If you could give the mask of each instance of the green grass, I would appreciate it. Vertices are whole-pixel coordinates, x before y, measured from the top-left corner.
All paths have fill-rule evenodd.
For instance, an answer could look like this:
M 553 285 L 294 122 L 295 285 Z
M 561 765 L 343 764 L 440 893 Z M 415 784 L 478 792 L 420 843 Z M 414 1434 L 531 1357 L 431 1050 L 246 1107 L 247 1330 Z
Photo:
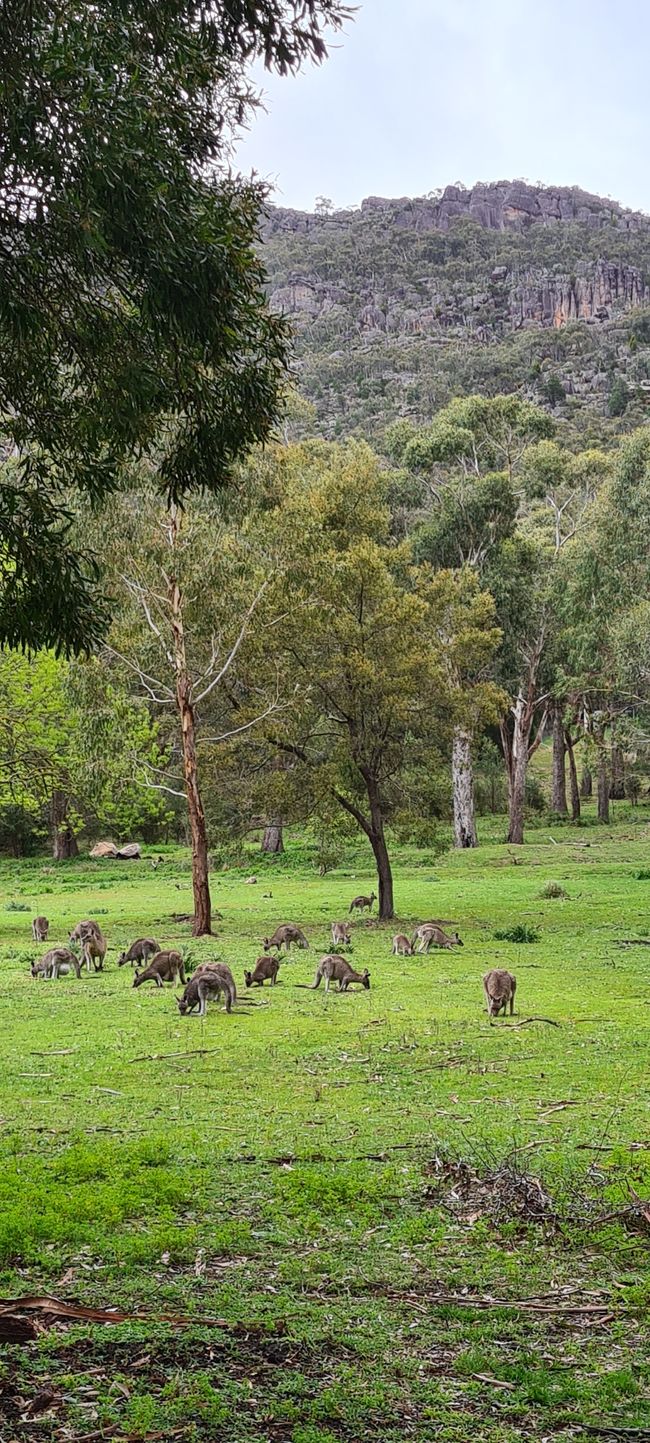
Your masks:
M 214 902 L 223 914 L 215 940 L 195 942 L 171 914 L 192 909 L 188 855 L 171 849 L 156 873 L 147 864 L 0 862 L 0 970 L 4 1045 L 0 1090 L 0 1264 L 3 1295 L 46 1291 L 92 1304 L 224 1318 L 230 1331 L 150 1323 L 50 1332 L 30 1348 L 5 1348 L 0 1373 L 1 1438 L 225 1438 L 297 1443 L 371 1440 L 571 1438 L 586 1424 L 650 1429 L 650 1366 L 647 1361 L 648 1223 L 624 1212 L 634 1195 L 650 1198 L 648 1095 L 650 949 L 622 943 L 648 935 L 647 902 L 637 876 L 650 861 L 650 810 L 619 806 L 612 827 L 574 829 L 540 820 L 516 857 L 498 841 L 503 819 L 483 823 L 481 849 L 432 859 L 409 848 L 396 853 L 397 922 L 355 921 L 353 963 L 371 970 L 371 990 L 338 995 L 300 990 L 329 944 L 329 921 L 345 916 L 350 898 L 375 880 L 361 848 L 324 879 L 314 873 L 303 838 L 279 864 L 249 856 L 244 868 L 214 871 Z M 253 1004 L 182 1020 L 170 989 L 132 988 L 131 968 L 116 969 L 118 952 L 139 934 L 182 947 L 192 959 L 221 956 Z M 106 973 L 51 983 L 31 980 L 31 917 L 43 911 L 51 918 L 50 942 L 63 941 L 80 917 L 98 916 L 110 942 Z M 282 964 L 278 986 L 246 993 L 242 979 L 269 927 L 287 919 L 305 926 L 312 948 Z M 412 958 L 391 957 L 391 933 L 433 916 L 457 926 L 465 947 Z M 480 977 L 492 965 L 515 971 L 518 980 L 516 1022 L 538 1016 L 560 1023 L 487 1023 Z M 603 1315 L 526 1312 L 516 1304 L 547 1293 L 557 1300 L 606 1304 Z M 549 1199 L 537 1212 L 521 1208 L 520 1173 L 539 1179 Z M 38 1423 L 19 1424 L 27 1400 L 47 1386 L 54 1402 Z M 520 927 L 540 933 L 533 947 L 495 940 L 494 933 Z M 467 1307 L 473 1296 L 505 1300 L 502 1308 Z M 567 897 L 540 895 L 551 880 Z

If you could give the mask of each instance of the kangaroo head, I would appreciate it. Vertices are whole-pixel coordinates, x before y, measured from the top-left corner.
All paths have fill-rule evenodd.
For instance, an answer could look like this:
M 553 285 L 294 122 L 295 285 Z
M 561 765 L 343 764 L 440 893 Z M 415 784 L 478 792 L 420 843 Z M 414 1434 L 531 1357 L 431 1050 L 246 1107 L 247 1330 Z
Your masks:
M 176 994 L 175 997 L 181 1015 L 185 1015 L 187 1011 L 188 1005 L 184 995 L 180 996 Z
M 457 932 L 452 935 L 452 941 L 457 945 L 462 947 L 464 945 Z
M 252 985 L 252 974 L 250 970 L 244 972 L 245 982 L 246 986 L 249 987 Z
M 136 972 L 132 984 L 133 988 L 138 988 L 144 980 L 144 973 Z
M 370 987 L 370 975 L 368 969 L 365 969 L 362 975 L 362 980 L 364 988 L 369 989 Z
M 123 951 L 120 955 L 118 959 L 118 967 L 124 965 L 126 961 L 126 952 Z

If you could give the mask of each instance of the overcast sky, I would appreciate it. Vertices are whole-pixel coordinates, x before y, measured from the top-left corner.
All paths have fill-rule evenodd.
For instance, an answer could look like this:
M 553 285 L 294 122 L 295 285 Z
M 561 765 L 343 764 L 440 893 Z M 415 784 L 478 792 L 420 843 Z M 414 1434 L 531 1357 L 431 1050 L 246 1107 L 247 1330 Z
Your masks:
M 650 211 L 650 167 L 648 160 L 650 8 L 646 0 L 432 0 L 361 0 L 356 17 L 336 40 L 327 63 L 293 78 L 260 77 L 266 96 L 267 114 L 260 113 L 237 155 L 240 169 L 259 173 L 274 184 L 278 203 L 312 210 L 316 196 L 330 197 L 338 207 L 358 203 L 365 195 L 418 195 L 451 182 L 522 178 L 547 184 L 572 184 L 619 200 L 625 205 Z

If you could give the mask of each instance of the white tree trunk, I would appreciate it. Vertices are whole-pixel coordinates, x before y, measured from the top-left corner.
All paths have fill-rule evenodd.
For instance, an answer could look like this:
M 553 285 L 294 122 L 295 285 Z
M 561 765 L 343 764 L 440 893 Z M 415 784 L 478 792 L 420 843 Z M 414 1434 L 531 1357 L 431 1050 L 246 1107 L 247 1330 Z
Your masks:
M 454 820 L 454 836 L 456 848 L 472 848 L 478 845 L 475 817 L 473 774 L 470 733 L 459 727 L 454 730 L 452 757 L 453 802 Z

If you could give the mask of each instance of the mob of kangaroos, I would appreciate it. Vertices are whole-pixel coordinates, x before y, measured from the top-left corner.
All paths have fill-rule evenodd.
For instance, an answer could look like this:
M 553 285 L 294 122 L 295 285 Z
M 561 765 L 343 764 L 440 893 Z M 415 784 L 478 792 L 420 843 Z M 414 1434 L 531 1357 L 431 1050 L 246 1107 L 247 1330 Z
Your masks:
M 210 961 L 199 964 L 188 980 L 182 952 L 161 948 L 155 938 L 140 937 L 118 955 L 118 968 L 129 964 L 136 969 L 132 985 L 137 990 L 146 982 L 152 982 L 158 991 L 167 982 L 180 983 L 184 990 L 176 1000 L 182 1016 L 198 1011 L 200 1017 L 206 1016 L 209 1000 L 224 998 L 226 1012 L 230 1013 L 237 1000 L 237 988 L 230 968 L 222 962 Z M 55 979 L 70 972 L 80 978 L 83 965 L 89 971 L 102 972 L 107 951 L 107 942 L 99 924 L 90 918 L 78 922 L 70 934 L 70 946 L 52 946 L 43 957 L 33 960 L 30 969 L 33 978 Z M 319 959 L 313 984 L 296 984 L 309 990 L 317 990 L 324 979 L 326 993 L 334 982 L 341 993 L 354 986 L 370 990 L 370 973 L 368 969 L 356 970 L 338 948 L 352 948 L 352 923 L 334 920 L 331 924 L 332 951 Z M 264 954 L 258 957 L 253 967 L 244 969 L 245 988 L 263 987 L 265 982 L 276 985 L 282 952 L 288 954 L 292 948 L 308 949 L 310 944 L 303 929 L 295 923 L 284 923 L 264 940 Z M 412 938 L 400 931 L 392 939 L 392 956 L 408 957 L 428 952 L 433 947 L 449 950 L 464 946 L 458 932 L 446 932 L 440 921 L 427 921 L 416 927 Z M 505 969 L 493 968 L 483 976 L 483 991 L 490 1020 L 514 1011 L 517 978 Z M 32 937 L 35 942 L 47 942 L 49 919 L 39 915 L 31 923 Z M 376 893 L 353 898 L 349 911 L 372 911 Z

